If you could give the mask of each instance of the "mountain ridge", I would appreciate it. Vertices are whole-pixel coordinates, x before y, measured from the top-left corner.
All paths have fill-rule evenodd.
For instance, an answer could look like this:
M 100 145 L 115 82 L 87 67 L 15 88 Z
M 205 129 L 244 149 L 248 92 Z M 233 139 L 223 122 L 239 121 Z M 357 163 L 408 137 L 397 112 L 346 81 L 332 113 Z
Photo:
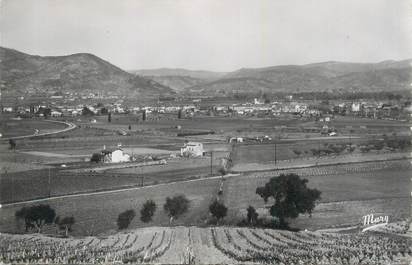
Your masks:
M 226 96 L 237 93 L 247 93 L 251 91 L 272 93 L 279 92 L 340 92 L 344 91 L 351 92 L 364 92 L 395 91 L 406 90 L 411 88 L 410 84 L 412 80 L 412 58 L 400 61 L 388 60 L 376 63 L 359 63 L 337 62 L 332 61 L 326 62 L 301 65 L 284 65 L 259 68 L 242 68 L 227 74 L 220 79 L 186 88 L 185 91 L 204 95 L 224 95 Z
M 8 48 L 0 47 L 0 79 L 5 87 L 6 92 L 14 93 L 27 93 L 30 89 L 38 91 L 46 91 L 52 89 L 60 91 L 90 92 L 93 93 L 133 95 L 143 97 L 151 97 L 158 94 L 174 94 L 173 90 L 154 81 L 140 76 L 133 75 L 97 56 L 89 53 L 78 53 L 61 56 L 46 56 L 32 55 Z
M 204 79 L 214 79 L 219 78 L 225 75 L 228 72 L 221 72 L 202 70 L 194 70 L 182 68 L 167 68 L 166 67 L 162 68 L 147 69 L 133 70 L 128 71 L 134 74 L 138 74 L 144 76 L 188 76 L 193 78 Z

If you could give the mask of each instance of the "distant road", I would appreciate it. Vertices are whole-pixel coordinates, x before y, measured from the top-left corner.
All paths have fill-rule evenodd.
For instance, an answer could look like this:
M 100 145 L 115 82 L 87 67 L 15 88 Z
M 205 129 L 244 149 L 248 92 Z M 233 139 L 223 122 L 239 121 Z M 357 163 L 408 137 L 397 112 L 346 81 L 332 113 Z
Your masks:
M 65 124 L 67 127 L 63 129 L 51 132 L 47 132 L 43 133 L 33 134 L 21 136 L 12 137 L 4 138 L 0 138 L 0 140 L 20 139 L 36 137 L 43 136 L 51 135 L 66 132 L 74 129 L 77 127 L 74 123 L 68 122 L 59 121 L 51 120 L 43 120 L 45 121 L 55 123 Z

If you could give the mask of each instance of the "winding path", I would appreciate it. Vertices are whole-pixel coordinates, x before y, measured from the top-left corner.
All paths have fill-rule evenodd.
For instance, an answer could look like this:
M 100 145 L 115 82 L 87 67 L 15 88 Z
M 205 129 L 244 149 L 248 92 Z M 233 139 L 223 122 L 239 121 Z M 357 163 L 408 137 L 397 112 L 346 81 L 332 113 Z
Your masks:
M 74 129 L 77 127 L 74 123 L 68 122 L 59 121 L 51 120 L 43 120 L 45 121 L 55 123 L 65 124 L 67 127 L 63 129 L 55 131 L 42 133 L 28 135 L 12 137 L 4 138 L 0 138 L 0 140 L 4 140 L 7 141 L 11 139 L 15 139 L 13 140 L 28 138 L 43 136 L 51 135 L 66 132 Z

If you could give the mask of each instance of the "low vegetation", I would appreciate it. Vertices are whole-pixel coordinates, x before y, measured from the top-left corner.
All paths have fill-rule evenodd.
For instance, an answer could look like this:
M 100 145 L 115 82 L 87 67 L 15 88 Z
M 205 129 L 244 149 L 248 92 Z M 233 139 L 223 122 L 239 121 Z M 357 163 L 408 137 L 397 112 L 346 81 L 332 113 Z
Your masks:
M 119 214 L 117 221 L 117 225 L 119 230 L 128 228 L 128 227 L 133 219 L 134 219 L 135 215 L 135 211 L 133 210 L 127 210 Z
M 19 210 L 15 213 L 15 217 L 18 219 L 24 220 L 25 230 L 27 232 L 30 230 L 35 229 L 40 234 L 44 225 L 53 223 L 55 219 L 56 215 L 55 210 L 50 207 L 49 205 L 45 205 L 41 204 L 41 205 L 32 206 L 28 207 L 24 207 Z
M 172 223 L 174 219 L 176 219 L 180 216 L 187 212 L 189 207 L 189 200 L 183 195 L 178 195 L 172 198 L 168 197 L 166 198 L 166 202 L 164 205 L 164 209 L 165 211 L 168 215 L 170 219 L 170 223 Z
M 72 217 L 68 217 L 60 218 L 58 215 L 55 219 L 54 223 L 57 225 L 60 231 L 64 231 L 66 238 L 70 232 L 72 231 L 72 226 L 73 226 L 75 222 L 75 218 L 71 216 Z
M 152 200 L 147 200 L 143 205 L 143 206 L 140 212 L 141 216 L 140 218 L 142 222 L 146 223 L 152 221 L 152 218 L 156 210 L 156 203 Z
M 217 221 L 219 223 L 227 214 L 227 212 L 228 208 L 221 202 L 217 200 L 215 200 L 210 204 L 209 209 L 209 210 L 212 215 Z

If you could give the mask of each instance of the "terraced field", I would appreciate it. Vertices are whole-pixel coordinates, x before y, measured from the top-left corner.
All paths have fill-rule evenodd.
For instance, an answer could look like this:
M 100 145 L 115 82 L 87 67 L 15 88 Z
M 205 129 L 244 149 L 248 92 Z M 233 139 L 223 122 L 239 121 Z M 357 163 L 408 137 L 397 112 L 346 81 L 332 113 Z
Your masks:
M 38 235 L 20 235 L 0 234 L 0 262 L 25 263 L 51 263 L 58 264 L 81 263 L 108 264 L 123 263 L 198 264 L 232 264 L 236 263 L 249 264 L 262 263 L 283 264 L 402 264 L 412 258 L 411 238 L 396 236 L 377 235 L 372 233 L 354 234 L 347 234 L 312 232 L 293 232 L 277 230 L 241 228 L 215 227 L 211 228 L 183 227 L 152 227 L 101 237 L 67 238 L 55 238 Z

